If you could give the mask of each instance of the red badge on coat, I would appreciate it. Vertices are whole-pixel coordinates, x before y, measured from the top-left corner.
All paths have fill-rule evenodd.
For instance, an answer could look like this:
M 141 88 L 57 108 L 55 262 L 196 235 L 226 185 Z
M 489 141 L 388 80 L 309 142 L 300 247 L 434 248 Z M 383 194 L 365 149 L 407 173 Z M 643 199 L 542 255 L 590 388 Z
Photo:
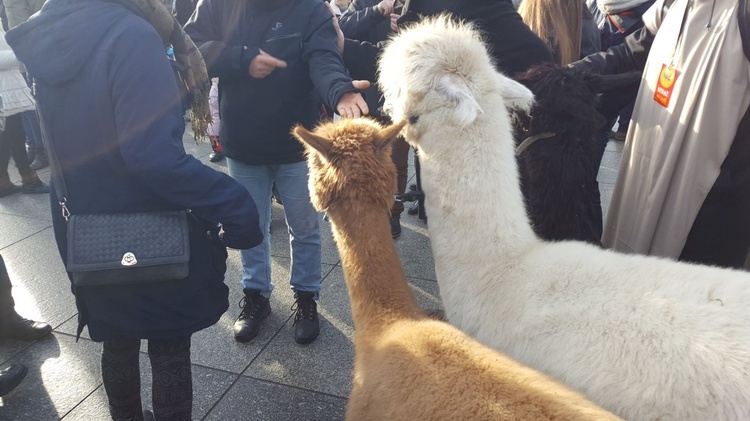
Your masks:
M 654 96 L 654 100 L 666 108 L 668 108 L 675 84 L 680 74 L 673 65 L 663 64 L 662 68 L 660 72 Z

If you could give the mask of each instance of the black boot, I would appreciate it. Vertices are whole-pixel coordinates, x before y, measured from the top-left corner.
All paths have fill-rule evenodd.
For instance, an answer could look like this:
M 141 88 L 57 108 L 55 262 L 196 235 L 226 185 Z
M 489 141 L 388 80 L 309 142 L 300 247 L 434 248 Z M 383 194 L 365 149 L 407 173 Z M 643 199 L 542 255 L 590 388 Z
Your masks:
M 24 194 L 45 194 L 50 192 L 49 186 L 42 181 L 37 174 L 35 170 L 32 173 L 26 176 L 22 176 L 22 187 L 21 189 Z
M 234 331 L 235 339 L 240 342 L 246 342 L 251 340 L 257 336 L 260 330 L 261 322 L 271 313 L 271 309 L 269 300 L 261 295 L 260 291 L 248 289 L 244 289 L 245 296 L 240 302 L 240 307 L 242 310 L 238 318 L 234 324 Z
M 24 340 L 34 340 L 49 335 L 52 329 L 49 324 L 26 319 L 17 314 L 14 310 L 0 320 L 0 338 L 12 338 Z
M 295 312 L 295 321 L 294 319 L 295 332 L 294 337 L 296 342 L 300 344 L 308 344 L 314 341 L 318 336 L 320 331 L 319 324 L 319 320 L 317 310 L 317 304 L 314 298 L 315 293 L 298 291 L 296 303 L 291 307 Z
M 0 396 L 3 396 L 9 393 L 19 385 L 27 373 L 27 368 L 20 364 L 15 364 L 3 370 L 0 370 Z
M 397 238 L 401 235 L 402 230 L 400 222 L 400 217 L 399 215 L 395 215 L 390 217 L 390 224 L 391 228 L 392 238 L 396 239 Z

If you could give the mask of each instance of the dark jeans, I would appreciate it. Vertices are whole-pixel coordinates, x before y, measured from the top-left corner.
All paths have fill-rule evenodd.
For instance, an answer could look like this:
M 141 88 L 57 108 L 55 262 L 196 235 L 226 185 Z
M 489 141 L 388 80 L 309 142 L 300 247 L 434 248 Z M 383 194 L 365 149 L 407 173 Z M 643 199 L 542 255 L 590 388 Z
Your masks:
M 5 118 L 5 129 L 0 133 L 0 179 L 9 177 L 8 171 L 9 161 L 12 156 L 21 176 L 30 176 L 34 171 L 29 167 L 29 163 L 25 148 L 25 137 L 21 121 L 21 114 L 15 114 Z
M 21 112 L 21 116 L 25 137 L 28 141 L 28 146 L 36 152 L 44 151 L 44 147 L 41 132 L 40 125 L 36 111 L 32 111 Z
M 11 292 L 12 285 L 2 256 L 0 254 L 0 319 L 14 311 L 14 301 Z
M 410 146 L 403 137 L 399 136 L 392 144 L 392 160 L 396 166 L 397 174 L 397 192 L 394 194 L 401 194 L 405 192 L 408 176 L 408 157 Z M 404 209 L 404 203 L 399 201 L 394 201 L 392 208 L 392 217 L 400 216 Z
M 153 381 L 152 394 L 153 408 L 157 421 L 190 421 L 192 413 L 192 380 L 190 360 L 190 337 L 170 340 L 148 340 L 148 353 L 151 364 Z M 109 404 L 110 412 L 113 420 L 143 420 L 141 398 L 139 359 L 140 339 L 119 338 L 104 341 L 102 356 L 102 377 Z

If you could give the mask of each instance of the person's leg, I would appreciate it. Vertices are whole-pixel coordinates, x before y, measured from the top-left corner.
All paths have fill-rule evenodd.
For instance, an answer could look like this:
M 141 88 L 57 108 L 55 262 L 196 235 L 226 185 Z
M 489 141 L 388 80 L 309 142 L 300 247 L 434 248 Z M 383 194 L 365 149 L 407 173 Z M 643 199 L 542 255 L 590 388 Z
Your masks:
M 38 339 L 47 335 L 52 331 L 51 326 L 46 323 L 29 320 L 22 317 L 15 311 L 14 302 L 11 291 L 12 287 L 9 274 L 2 256 L 0 256 L 0 338 L 13 338 L 25 340 L 31 340 Z
M 271 166 L 257 166 L 249 165 L 233 159 L 228 159 L 227 164 L 230 175 L 247 189 L 256 204 L 259 216 L 259 224 L 264 236 L 263 243 L 251 249 L 240 251 L 243 265 L 243 271 L 242 284 L 244 289 L 259 290 L 265 298 L 269 298 L 274 287 L 271 281 L 271 268 L 269 228 L 271 220 L 271 186 L 273 181 Z
M 152 367 L 153 387 L 152 397 L 155 418 L 160 421 L 191 421 L 193 394 L 190 354 L 191 341 L 189 337 L 185 339 L 163 340 L 148 340 L 148 352 Z
M 308 186 L 308 170 L 306 161 L 298 162 L 298 163 L 279 165 L 275 177 L 276 185 L 283 201 L 286 220 L 289 229 L 291 257 L 292 257 L 290 282 L 296 293 L 301 291 L 314 293 L 316 297 L 320 289 L 321 277 L 321 246 L 318 213 L 311 204 Z
M 410 146 L 400 135 L 392 145 L 392 159 L 397 171 L 397 192 L 394 194 L 401 194 L 405 193 L 408 176 L 408 157 Z M 392 236 L 395 238 L 401 234 L 400 217 L 404 209 L 403 202 L 398 201 L 394 201 L 391 211 L 391 226 Z
M 4 319 L 15 312 L 14 307 L 14 302 L 11 291 L 12 287 L 5 263 L 1 255 L 0 256 L 0 319 Z
M 143 421 L 143 416 L 141 399 L 139 357 L 140 339 L 118 338 L 104 341 L 102 355 L 102 376 L 104 388 L 108 399 L 110 414 L 115 421 L 122 420 L 132 420 Z
M 33 170 L 38 170 L 49 166 L 49 160 L 44 147 L 41 134 L 40 123 L 37 115 L 35 111 L 28 111 L 21 114 L 23 124 L 24 136 L 30 140 L 34 147 L 34 160 L 30 165 Z
M 261 323 L 271 312 L 269 300 L 273 287 L 271 279 L 270 234 L 271 210 L 271 187 L 273 182 L 272 169 L 268 166 L 252 166 L 233 159 L 227 158 L 227 165 L 231 176 L 246 188 L 251 195 L 256 205 L 258 211 L 260 228 L 264 235 L 264 239 L 261 244 L 251 249 L 240 251 L 243 268 L 242 281 L 243 291 L 245 295 L 241 303 L 242 309 L 233 327 L 235 339 L 241 342 L 249 341 L 258 335 Z
M 41 194 L 49 192 L 49 187 L 40 180 L 35 170 L 31 168 L 26 151 L 25 144 L 25 137 L 22 123 L 21 122 L 22 114 L 16 114 L 6 118 L 6 126 L 4 133 L 6 140 L 10 143 L 11 153 L 19 173 L 22 178 L 22 192 L 29 194 Z
M 11 144 L 9 138 L 3 130 L 0 134 L 0 198 L 21 191 L 21 187 L 12 183 L 8 171 L 11 154 Z M 6 126 L 7 124 L 7 118 L 6 120 Z
M 321 241 L 318 214 L 311 203 L 308 187 L 308 169 L 306 161 L 298 163 L 279 165 L 275 176 L 276 185 L 284 204 L 285 215 L 290 237 L 290 244 L 292 260 L 290 282 L 297 298 L 295 321 L 295 340 L 301 344 L 306 344 L 315 340 L 319 333 L 319 324 L 316 301 L 319 293 L 321 281 Z

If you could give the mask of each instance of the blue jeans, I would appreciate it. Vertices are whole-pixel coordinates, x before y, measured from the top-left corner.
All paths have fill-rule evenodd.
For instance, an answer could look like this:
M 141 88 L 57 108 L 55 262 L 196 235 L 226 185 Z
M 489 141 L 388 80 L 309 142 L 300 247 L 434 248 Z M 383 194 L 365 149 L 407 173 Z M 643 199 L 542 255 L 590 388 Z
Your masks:
M 321 242 L 319 228 L 318 215 L 311 203 L 308 187 L 308 169 L 306 161 L 288 164 L 255 166 L 232 159 L 227 159 L 229 174 L 249 191 L 258 209 L 260 227 L 265 237 L 262 244 L 248 250 L 241 250 L 243 269 L 242 282 L 243 288 L 260 291 L 263 296 L 269 298 L 274 287 L 271 281 L 270 231 L 272 186 L 275 184 L 283 204 L 290 241 L 291 259 L 290 282 L 294 291 L 314 292 L 316 300 L 321 282 Z

